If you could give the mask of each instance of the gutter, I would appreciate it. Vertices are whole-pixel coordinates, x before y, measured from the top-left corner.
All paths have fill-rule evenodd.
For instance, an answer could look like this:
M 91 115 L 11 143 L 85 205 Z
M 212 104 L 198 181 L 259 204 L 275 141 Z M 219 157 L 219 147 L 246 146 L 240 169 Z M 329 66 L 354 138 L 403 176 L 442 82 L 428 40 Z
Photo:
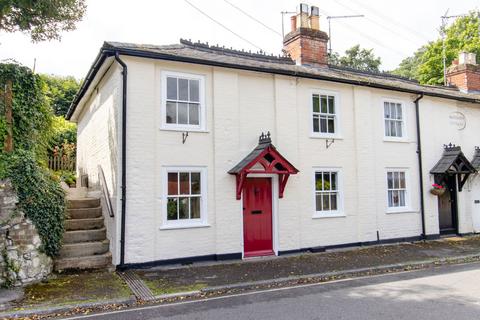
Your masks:
M 426 237 L 426 223 L 425 219 L 424 196 L 423 173 L 422 155 L 421 142 L 420 120 L 419 107 L 419 102 L 424 96 L 423 92 L 414 100 L 415 106 L 416 122 L 417 144 L 417 151 L 419 171 L 419 176 L 420 198 L 421 224 L 422 224 L 422 234 L 421 236 L 425 241 Z
M 122 159 L 121 164 L 121 224 L 120 247 L 120 261 L 119 268 L 123 267 L 125 263 L 125 240 L 126 218 L 126 141 L 127 119 L 127 66 L 124 61 L 120 59 L 118 50 L 115 53 L 115 60 L 123 67 L 122 74 L 122 135 L 121 139 L 122 149 L 121 155 Z

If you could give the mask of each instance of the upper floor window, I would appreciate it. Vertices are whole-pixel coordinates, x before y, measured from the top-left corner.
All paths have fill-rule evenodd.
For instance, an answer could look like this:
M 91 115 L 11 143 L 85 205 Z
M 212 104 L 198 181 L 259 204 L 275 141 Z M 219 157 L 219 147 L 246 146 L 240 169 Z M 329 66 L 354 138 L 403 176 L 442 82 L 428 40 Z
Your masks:
M 313 128 L 313 133 L 326 136 L 333 135 L 338 133 L 338 111 L 337 100 L 335 95 L 325 94 L 315 94 L 315 92 L 312 96 L 312 106 Z
M 403 107 L 401 103 L 395 102 L 384 101 L 384 113 L 385 133 L 385 137 L 402 138 L 404 137 L 404 120 Z
M 191 130 L 200 130 L 204 129 L 205 116 L 204 93 L 204 77 L 199 75 L 175 73 L 171 72 L 164 72 L 162 77 L 163 83 L 162 102 L 162 127 L 168 129 Z

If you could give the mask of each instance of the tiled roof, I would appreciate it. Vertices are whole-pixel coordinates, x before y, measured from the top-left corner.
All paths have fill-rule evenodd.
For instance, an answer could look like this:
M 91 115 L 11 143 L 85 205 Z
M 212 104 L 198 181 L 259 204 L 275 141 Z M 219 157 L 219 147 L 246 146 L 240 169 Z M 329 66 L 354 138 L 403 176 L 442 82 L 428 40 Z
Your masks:
M 474 156 L 471 162 L 471 164 L 476 168 L 474 169 L 480 170 L 480 148 L 478 147 L 476 147 Z
M 153 56 L 157 55 L 160 59 L 169 57 L 179 59 L 191 60 L 198 63 L 218 65 L 223 65 L 230 67 L 242 68 L 281 74 L 296 75 L 300 77 L 306 77 L 373 86 L 399 91 L 404 91 L 429 95 L 439 95 L 443 97 L 460 100 L 464 99 L 480 103 L 480 94 L 474 94 L 461 92 L 454 88 L 438 86 L 420 85 L 415 81 L 384 73 L 371 73 L 333 66 L 327 67 L 316 67 L 297 65 L 290 58 L 235 50 L 201 43 L 193 43 L 182 39 L 180 44 L 160 46 L 156 45 L 109 42 L 104 43 L 105 48 L 124 50 L 140 53 L 147 53 Z
M 443 154 L 441 158 L 434 167 L 430 171 L 431 174 L 444 174 L 449 172 L 452 173 L 458 172 L 465 173 L 473 173 L 477 171 L 464 155 L 459 146 L 449 145 L 451 146 L 446 146 Z

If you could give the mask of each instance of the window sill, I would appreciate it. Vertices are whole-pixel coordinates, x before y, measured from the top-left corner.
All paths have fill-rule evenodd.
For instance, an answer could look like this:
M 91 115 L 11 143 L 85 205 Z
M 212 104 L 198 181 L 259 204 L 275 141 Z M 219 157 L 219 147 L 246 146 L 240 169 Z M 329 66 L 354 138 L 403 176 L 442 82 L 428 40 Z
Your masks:
M 210 224 L 204 223 L 193 223 L 189 224 L 177 224 L 179 225 L 172 224 L 174 225 L 170 224 L 164 225 L 159 228 L 161 230 L 169 230 L 182 229 L 201 228 L 206 228 L 210 227 Z
M 326 139 L 343 140 L 343 137 L 339 135 L 329 135 L 319 134 L 311 133 L 310 136 L 310 138 L 317 139 Z
M 392 214 L 413 213 L 418 213 L 418 211 L 412 209 L 407 207 L 403 208 L 389 209 L 386 210 L 386 214 Z
M 385 142 L 390 142 L 405 143 L 409 143 L 410 141 L 406 138 L 402 138 L 388 137 L 384 137 L 383 140 Z
M 320 213 L 316 212 L 312 217 L 312 219 L 318 219 L 329 218 L 333 218 L 346 217 L 346 216 L 343 212 L 333 213 Z
M 209 133 L 210 131 L 206 129 L 198 128 L 179 127 L 160 127 L 159 130 L 162 131 L 184 132 L 192 132 L 205 133 Z

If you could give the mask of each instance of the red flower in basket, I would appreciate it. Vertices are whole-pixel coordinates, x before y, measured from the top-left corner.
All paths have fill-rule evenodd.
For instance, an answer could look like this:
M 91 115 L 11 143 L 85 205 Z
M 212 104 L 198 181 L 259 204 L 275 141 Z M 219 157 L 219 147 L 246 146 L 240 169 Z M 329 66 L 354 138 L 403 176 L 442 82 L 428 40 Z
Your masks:
M 441 185 L 434 183 L 433 185 L 432 183 L 432 187 L 436 189 L 443 189 L 445 188 Z
M 432 185 L 432 189 L 430 191 L 433 195 L 440 196 L 444 194 L 445 190 L 446 190 L 444 186 L 435 183 L 433 184 Z

